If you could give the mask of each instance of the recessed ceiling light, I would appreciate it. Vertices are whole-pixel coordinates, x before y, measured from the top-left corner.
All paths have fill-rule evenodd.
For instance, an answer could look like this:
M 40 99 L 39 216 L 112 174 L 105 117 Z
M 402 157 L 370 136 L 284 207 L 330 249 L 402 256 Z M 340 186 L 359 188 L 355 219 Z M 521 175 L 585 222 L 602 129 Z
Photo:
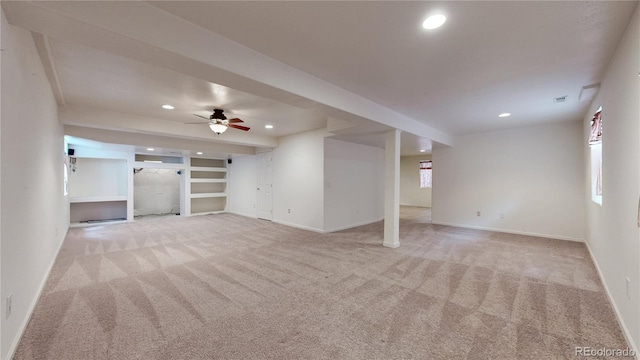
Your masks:
M 271 129 L 275 126 L 269 124 L 264 126 L 266 127 L 264 128 Z
M 426 150 L 425 149 L 421 149 L 420 152 L 426 152 Z
M 148 151 L 153 151 L 156 149 L 152 148 L 147 148 Z
M 511 113 L 502 113 L 497 116 L 501 117 L 507 117 L 511 116 Z
M 162 104 L 162 108 L 170 110 L 174 109 L 174 106 L 167 104 L 163 105 Z
M 202 152 L 196 152 L 197 155 L 201 155 L 204 153 Z
M 446 17 L 445 16 L 441 14 L 436 14 L 438 15 L 433 15 L 429 17 L 424 21 L 422 25 L 424 29 L 429 29 L 429 30 L 438 28 L 443 25 L 446 21 Z

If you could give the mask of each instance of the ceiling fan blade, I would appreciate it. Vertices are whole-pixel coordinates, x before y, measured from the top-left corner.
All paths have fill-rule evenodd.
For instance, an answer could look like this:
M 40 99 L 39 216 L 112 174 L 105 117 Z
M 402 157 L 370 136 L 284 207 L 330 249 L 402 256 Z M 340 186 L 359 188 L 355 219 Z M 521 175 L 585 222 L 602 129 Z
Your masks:
M 229 127 L 245 131 L 249 131 L 250 129 L 251 128 L 239 125 L 229 124 L 228 127 Z
M 207 120 L 211 120 L 210 119 L 209 117 L 201 116 L 203 115 L 193 114 L 193 115 Z
M 234 118 L 229 120 L 228 119 L 228 123 L 239 123 L 244 122 L 244 121 L 238 118 Z

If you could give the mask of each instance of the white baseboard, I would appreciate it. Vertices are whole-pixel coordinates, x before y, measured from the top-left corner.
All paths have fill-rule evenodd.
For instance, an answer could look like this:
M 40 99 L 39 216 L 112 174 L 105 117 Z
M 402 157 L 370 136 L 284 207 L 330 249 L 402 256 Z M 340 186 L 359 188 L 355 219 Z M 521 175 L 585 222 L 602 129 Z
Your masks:
M 569 241 L 580 242 L 585 242 L 584 239 L 564 236 L 538 233 L 533 232 L 519 231 L 505 229 L 476 226 L 444 222 L 436 221 L 432 220 L 432 224 L 437 225 L 441 225 L 471 229 L 489 231 L 503 233 L 508 233 L 512 234 L 523 235 L 553 239 Z
M 399 242 L 395 243 L 389 243 L 383 242 L 383 246 L 386 247 L 394 249 L 399 247 L 400 245 L 400 243 Z
M 71 223 L 69 224 L 69 228 L 80 228 L 98 226 L 113 225 L 117 224 L 130 223 L 136 221 L 134 220 L 117 220 L 115 221 L 96 222 L 90 223 Z
M 16 350 L 29 322 L 37 304 L 41 296 L 47 281 L 50 275 L 58 255 L 66 238 L 69 228 L 68 226 L 65 231 L 55 252 L 55 254 L 49 266 L 41 283 L 38 288 L 36 295 L 32 301 L 29 305 L 26 315 L 22 323 L 19 328 L 15 338 L 13 340 L 10 347 L 5 360 L 12 360 Z
M 348 229 L 357 227 L 371 224 L 384 220 L 384 217 L 372 220 L 366 220 L 358 223 L 347 225 L 337 227 L 327 230 L 323 231 L 326 233 L 334 232 Z
M 216 211 L 208 211 L 202 212 L 192 213 L 189 215 L 185 215 L 188 216 L 197 216 L 210 215 L 221 214 L 226 212 L 223 210 L 218 210 Z
M 639 350 L 633 339 L 629 330 L 625 323 L 613 298 L 606 283 L 598 263 L 592 252 L 588 242 L 584 242 L 587 248 L 590 255 L 591 259 L 595 266 L 600 279 L 603 285 L 606 294 L 611 305 L 614 310 L 615 315 L 618 322 L 622 330 L 622 332 L 628 344 L 634 351 L 636 355 L 634 359 L 638 359 Z
M 323 229 L 318 229 L 302 225 L 294 224 L 295 223 L 290 223 L 278 220 L 272 220 L 273 223 L 275 223 L 283 225 L 301 229 L 310 231 L 318 233 L 324 233 Z
M 327 233 L 339 231 L 356 227 L 371 224 L 383 220 L 383 218 L 379 218 L 379 219 L 363 221 L 355 224 L 348 225 L 336 227 L 329 230 L 324 230 L 311 227 L 288 222 L 279 220 L 270 220 L 274 223 L 301 229 L 310 231 L 318 233 Z M 257 219 L 257 215 L 248 214 L 239 212 L 229 211 L 231 213 L 242 216 Z
M 257 214 L 250 214 L 242 212 L 231 211 L 227 211 L 227 213 L 230 213 L 246 217 L 250 218 L 257 219 Z

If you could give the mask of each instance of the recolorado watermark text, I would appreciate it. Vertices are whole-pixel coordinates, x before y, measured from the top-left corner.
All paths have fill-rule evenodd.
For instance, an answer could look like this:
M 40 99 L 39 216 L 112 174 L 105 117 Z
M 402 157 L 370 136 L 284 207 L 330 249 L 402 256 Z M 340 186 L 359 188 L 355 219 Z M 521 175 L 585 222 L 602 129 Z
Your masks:
M 632 349 L 628 348 L 622 349 L 617 349 L 602 347 L 604 348 L 582 347 L 575 347 L 575 356 L 594 357 L 632 357 L 636 356 L 636 352 Z

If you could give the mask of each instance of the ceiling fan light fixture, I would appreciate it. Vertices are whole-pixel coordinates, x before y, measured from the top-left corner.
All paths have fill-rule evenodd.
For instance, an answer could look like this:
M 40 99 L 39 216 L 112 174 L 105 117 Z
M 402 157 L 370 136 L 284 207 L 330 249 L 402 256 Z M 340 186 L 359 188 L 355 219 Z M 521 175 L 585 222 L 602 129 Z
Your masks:
M 213 123 L 209 124 L 210 129 L 215 133 L 219 135 L 219 134 L 223 133 L 227 130 L 227 126 L 219 123 Z

